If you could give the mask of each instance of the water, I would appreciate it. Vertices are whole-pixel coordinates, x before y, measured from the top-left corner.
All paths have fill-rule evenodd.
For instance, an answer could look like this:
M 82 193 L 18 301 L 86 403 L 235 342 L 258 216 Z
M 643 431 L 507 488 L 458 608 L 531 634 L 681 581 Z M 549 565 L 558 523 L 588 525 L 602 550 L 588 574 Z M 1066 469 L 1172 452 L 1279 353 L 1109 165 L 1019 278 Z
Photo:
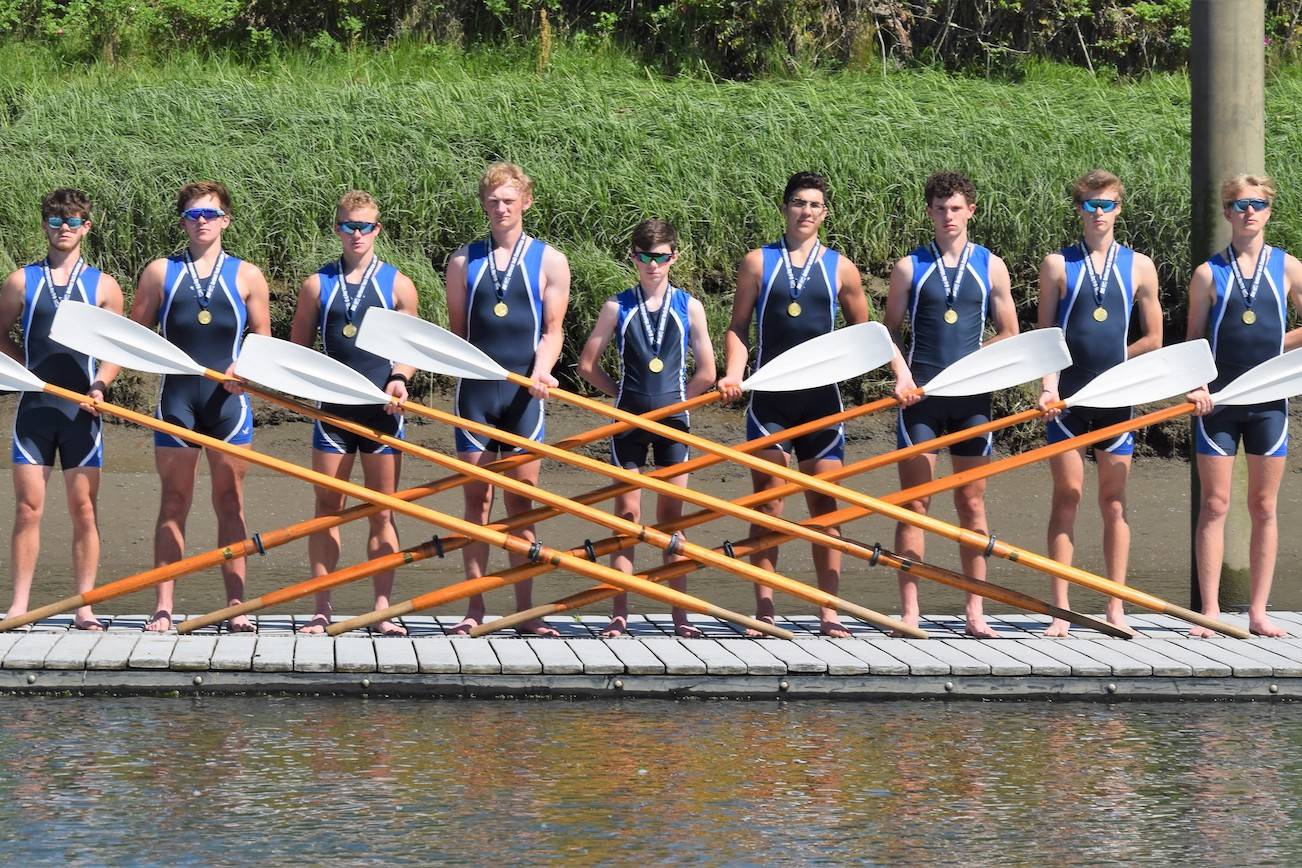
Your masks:
M 641 860 L 746 863 L 837 861 L 1058 862 L 1295 861 L 1302 856 L 1302 763 L 1297 759 L 1302 727 L 1296 704 L 867 703 L 328 700 L 300 698 L 8 698 L 0 699 L 0 843 L 9 861 L 63 859 L 79 862 L 485 861 L 562 858 L 583 863 Z

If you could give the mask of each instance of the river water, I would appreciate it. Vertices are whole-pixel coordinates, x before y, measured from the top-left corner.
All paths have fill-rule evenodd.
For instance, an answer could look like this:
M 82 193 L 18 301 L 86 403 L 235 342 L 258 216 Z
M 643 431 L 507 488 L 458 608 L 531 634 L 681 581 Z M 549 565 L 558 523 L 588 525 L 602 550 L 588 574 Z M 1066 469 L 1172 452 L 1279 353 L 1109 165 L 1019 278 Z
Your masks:
M 1126 861 L 1295 862 L 1302 857 L 1302 718 L 1291 704 L 876 703 L 672 701 L 451 701 L 270 698 L 0 698 L 0 842 L 9 861 L 60 859 L 81 863 L 368 861 L 405 862 L 564 859 L 581 863 L 647 861 L 748 863 L 836 861 L 1014 863 Z

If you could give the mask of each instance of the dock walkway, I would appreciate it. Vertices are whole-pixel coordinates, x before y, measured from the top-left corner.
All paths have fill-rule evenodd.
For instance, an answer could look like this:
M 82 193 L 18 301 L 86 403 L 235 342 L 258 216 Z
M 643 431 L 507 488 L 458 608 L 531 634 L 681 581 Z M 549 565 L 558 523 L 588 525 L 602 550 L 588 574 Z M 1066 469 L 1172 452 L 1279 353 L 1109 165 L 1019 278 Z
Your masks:
M 445 635 L 457 618 L 428 616 L 403 618 L 409 638 L 386 638 L 359 631 L 334 638 L 296 635 L 294 628 L 309 616 L 260 616 L 257 634 L 230 634 L 211 627 L 186 636 L 142 634 L 145 615 L 103 616 L 104 634 L 70 630 L 70 615 L 44 621 L 23 632 L 0 634 L 0 692 L 263 693 L 448 696 L 653 696 L 834 698 L 853 699 L 908 697 L 963 698 L 1273 699 L 1302 697 L 1302 612 L 1273 612 L 1275 620 L 1298 635 L 1280 639 L 1188 639 L 1185 624 L 1167 616 L 1130 614 L 1130 623 L 1142 636 L 1126 642 L 1075 629 L 1068 640 L 1041 637 L 1047 619 L 1032 615 L 990 616 L 1000 640 L 966 638 L 958 616 L 932 616 L 923 621 L 930 640 L 895 639 L 862 622 L 844 618 L 854 637 L 837 641 L 819 637 L 814 617 L 779 618 L 779 624 L 798 634 L 796 640 L 746 640 L 731 624 L 694 616 L 707 639 L 675 639 L 668 615 L 632 616 L 629 637 L 600 639 L 605 616 L 554 617 L 546 619 L 562 633 L 559 639 L 525 638 L 506 630 L 499 636 L 475 639 Z M 1243 615 L 1226 619 L 1246 626 Z

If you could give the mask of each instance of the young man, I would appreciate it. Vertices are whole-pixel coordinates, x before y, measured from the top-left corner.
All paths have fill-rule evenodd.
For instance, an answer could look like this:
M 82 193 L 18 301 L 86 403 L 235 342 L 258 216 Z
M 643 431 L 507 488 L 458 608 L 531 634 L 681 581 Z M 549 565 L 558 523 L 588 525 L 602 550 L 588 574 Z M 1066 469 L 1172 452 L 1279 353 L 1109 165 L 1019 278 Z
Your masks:
M 1287 635 L 1266 616 L 1278 545 L 1276 504 L 1287 453 L 1288 429 L 1287 400 L 1243 407 L 1213 408 L 1209 395 L 1258 364 L 1302 344 L 1302 328 L 1286 329 L 1289 302 L 1302 312 L 1302 263 L 1282 250 L 1266 245 L 1265 233 L 1276 191 L 1273 180 L 1262 175 L 1238 175 L 1224 182 L 1221 191 L 1225 217 L 1232 231 L 1229 247 L 1195 269 L 1190 286 L 1187 339 L 1209 338 L 1219 374 L 1213 383 L 1190 394 L 1198 413 L 1195 436 L 1201 500 L 1195 535 L 1196 564 L 1204 614 L 1218 618 L 1220 574 L 1235 455 L 1242 440 L 1248 464 L 1248 507 L 1251 520 L 1249 629 L 1263 636 Z M 1196 626 L 1190 635 L 1211 638 L 1213 632 Z
M 1116 242 L 1113 229 L 1122 208 L 1123 185 L 1117 176 L 1100 168 L 1074 181 L 1071 197 L 1082 226 L 1082 241 L 1045 256 L 1040 271 L 1039 328 L 1062 328 L 1074 363 L 1064 371 L 1045 376 L 1038 406 L 1046 411 L 1046 441 L 1053 443 L 1130 419 L 1132 408 L 1048 410 L 1048 406 L 1073 394 L 1097 375 L 1127 359 L 1161 347 L 1162 323 L 1156 268 L 1150 258 Z M 1125 583 L 1130 539 L 1125 493 L 1135 438 L 1129 433 L 1093 448 L 1098 470 L 1098 500 L 1104 528 L 1103 547 L 1107 578 Z M 1054 489 L 1048 532 L 1048 552 L 1052 558 L 1070 566 L 1074 551 L 1074 527 L 1084 483 L 1084 448 L 1050 458 Z M 1126 626 L 1121 600 L 1109 597 L 1106 616 L 1110 623 Z M 1054 605 L 1069 608 L 1067 581 L 1052 579 Z M 1044 635 L 1052 637 L 1068 636 L 1069 622 L 1054 618 Z M 1138 319 L 1141 337 L 1128 345 L 1132 315 Z
M 15 517 L 11 543 L 13 596 L 6 618 L 26 613 L 40 546 L 40 527 L 48 483 L 57 456 L 62 471 L 73 532 L 72 561 L 76 593 L 88 592 L 95 584 L 100 544 L 96 512 L 103 453 L 100 418 L 88 404 L 77 407 L 58 397 L 29 392 L 21 396 L 14 423 L 12 452 Z M 9 274 L 0 291 L 0 350 L 20 362 L 43 380 L 103 400 L 114 373 L 95 369 L 95 361 L 52 341 L 48 333 L 57 308 L 69 298 L 121 314 L 124 298 L 116 280 L 85 263 L 80 246 L 92 227 L 90 198 L 80 190 L 61 187 L 41 200 L 42 227 L 47 240 L 46 258 Z M 73 621 L 77 629 L 98 631 L 103 629 L 89 605 L 78 608 Z M 23 342 L 21 346 L 9 335 L 21 316 Z
M 378 201 L 368 192 L 349 191 L 338 201 L 334 226 L 342 245 L 342 256 L 303 281 L 291 329 L 291 341 L 311 347 L 319 334 L 323 352 L 365 375 L 375 385 L 401 401 L 407 398 L 406 384 L 415 369 L 394 363 L 356 347 L 355 336 L 366 311 L 375 306 L 417 315 L 418 298 L 413 282 L 391 265 L 380 261 L 373 248 L 381 229 Z M 355 455 L 360 451 L 364 485 L 387 494 L 396 491 L 402 455 L 392 448 L 317 420 L 313 429 L 312 469 L 346 480 L 350 477 Z M 372 427 L 392 436 L 403 437 L 403 416 L 396 405 L 381 407 L 323 403 L 322 411 Z M 337 565 L 341 547 L 337 528 L 310 536 L 309 553 L 313 577 L 331 573 Z M 398 550 L 398 537 L 391 513 L 387 509 L 369 517 L 368 558 L 376 558 Z M 328 627 L 332 613 L 329 590 L 316 594 L 315 615 L 299 632 L 320 634 Z M 315 515 L 336 514 L 344 509 L 344 495 L 319 487 L 315 491 Z M 376 610 L 389 606 L 394 576 L 392 568 L 373 576 Z M 406 635 L 405 628 L 386 620 L 377 627 L 386 636 Z
M 152 261 L 140 275 L 130 314 L 133 320 L 148 327 L 159 326 L 163 335 L 209 369 L 231 372 L 245 332 L 269 335 L 269 291 L 260 269 L 223 252 L 222 233 L 230 225 L 231 197 L 225 186 L 212 180 L 186 184 L 175 197 L 178 220 L 189 241 L 181 253 Z M 217 384 L 201 376 L 164 376 L 155 415 L 163 420 L 247 449 L 252 441 L 252 411 L 247 397 L 238 386 Z M 161 567 L 183 557 L 186 521 L 191 507 L 200 450 L 177 438 L 157 432 L 155 458 L 161 484 L 160 506 L 155 529 L 155 564 Z M 217 515 L 219 547 L 247 538 L 243 509 L 243 481 L 247 464 L 221 453 L 211 452 L 207 456 L 211 477 L 213 505 Z M 173 581 L 157 586 L 155 613 L 144 626 L 146 631 L 163 632 L 172 628 Z M 242 601 L 244 594 L 245 560 L 236 558 L 221 565 L 229 606 Z M 229 621 L 231 632 L 249 632 L 255 628 L 245 616 Z
M 633 230 L 630 254 L 638 277 L 637 285 L 609 299 L 603 306 L 578 362 L 579 374 L 605 394 L 616 398 L 617 407 L 641 415 L 704 393 L 715 381 L 715 362 L 704 309 L 699 300 L 671 284 L 669 272 L 678 255 L 678 237 L 675 228 L 665 220 L 644 220 Z M 676 441 L 634 429 L 611 438 L 611 463 L 641 473 L 651 452 L 657 467 L 668 467 L 688 460 L 688 447 Z M 626 592 L 615 597 L 611 621 L 601 635 L 615 638 L 627 632 L 628 606 Z M 631 521 L 641 522 L 641 490 L 635 489 L 616 497 L 615 513 Z M 657 495 L 656 524 L 664 524 L 681 518 L 684 503 L 676 498 Z M 678 637 L 701 638 L 702 632 L 689 622 L 686 610 L 674 608 L 671 616 Z M 601 368 L 600 361 L 613 337 L 617 345 L 620 375 L 618 383 Z M 634 561 L 631 549 L 612 554 L 612 567 L 632 574 Z M 687 432 L 691 421 L 686 412 L 660 420 L 665 424 Z M 687 486 L 688 473 L 669 478 L 674 485 Z M 686 591 L 686 577 L 669 581 L 676 590 Z M 689 380 L 686 366 L 690 349 L 695 369 Z M 682 557 L 665 553 L 666 564 Z
M 528 376 L 534 384 L 527 390 L 502 381 L 460 380 L 453 409 L 459 416 L 535 440 L 544 438 L 544 400 L 557 381 L 551 374 L 562 348 L 564 317 L 569 301 L 570 269 L 564 254 L 523 232 L 523 215 L 532 205 L 532 180 L 514 163 L 490 164 L 479 181 L 479 201 L 490 223 L 489 237 L 460 247 L 448 261 L 446 292 L 450 328 L 509 370 Z M 500 443 L 460 429 L 456 431 L 457 457 L 480 465 L 502 453 L 514 452 Z M 475 482 L 463 486 L 466 520 L 488 525 L 494 493 L 491 485 Z M 473 542 L 462 550 L 467 579 L 482 576 L 487 564 L 488 546 Z M 484 619 L 483 596 L 474 596 L 455 633 L 467 633 Z M 516 516 L 533 508 L 532 499 L 504 491 L 507 516 Z M 537 485 L 541 462 L 534 460 L 509 471 L 512 477 Z M 518 632 L 555 637 L 557 631 L 536 618 L 517 627 Z M 514 585 L 518 609 L 532 606 L 532 582 L 527 580 Z M 534 540 L 532 526 L 515 530 L 514 534 Z M 511 554 L 511 565 L 523 563 L 523 558 Z
M 976 191 L 970 179 L 956 172 L 937 172 L 925 182 L 926 213 L 934 228 L 934 240 L 895 263 L 890 279 L 885 324 L 899 341 L 907 318 L 910 330 L 907 358 L 912 380 L 907 385 L 925 386 L 938 372 L 981 347 L 987 321 L 994 327 L 993 341 L 1017 335 L 1018 325 L 1007 268 L 1001 259 L 968 239 L 967 225 L 976 210 Z M 992 401 L 988 395 L 948 398 L 926 398 L 899 411 L 897 441 L 900 448 L 989 421 Z M 957 488 L 953 497 L 961 526 L 985 534 L 984 480 Z M 988 463 L 993 439 L 988 435 L 957 443 L 949 449 L 955 473 Z M 901 489 L 929 482 L 935 474 L 936 453 L 927 453 L 898 463 Z M 921 560 L 926 546 L 922 530 L 900 523 L 895 534 L 895 550 L 909 559 Z M 919 620 L 917 580 L 906 572 L 898 573 L 903 621 L 916 626 Z M 995 636 L 984 620 L 981 597 L 969 594 L 966 607 L 966 631 L 976 637 Z M 964 574 L 983 581 L 987 570 L 980 552 L 964 547 L 959 550 Z M 905 505 L 921 514 L 929 510 L 929 497 Z
M 800 171 L 788 179 L 780 206 L 786 226 L 782 237 L 768 246 L 748 252 L 739 267 L 730 325 L 726 337 L 725 375 L 717 385 L 726 400 L 738 400 L 749 354 L 750 324 L 755 321 L 757 338 L 756 369 L 791 347 L 834 330 L 839 310 L 848 324 L 858 324 L 868 319 L 868 308 L 859 271 L 852 261 L 819 242 L 819 230 L 828 214 L 828 184 L 820 174 Z M 754 439 L 841 411 L 842 405 L 837 384 L 797 392 L 753 393 L 746 415 L 748 439 Z M 844 425 L 838 424 L 755 453 L 769 461 L 787 466 L 793 453 L 801 471 L 813 475 L 840 468 L 844 455 Z M 814 545 L 813 556 L 819 588 L 836 595 L 840 576 L 840 553 Z M 849 636 L 833 608 L 820 609 L 820 633 L 833 637 Z M 756 585 L 757 618 L 772 623 L 775 612 L 772 589 Z M 811 516 L 836 510 L 835 499 L 809 491 L 805 499 Z M 776 570 L 778 551 L 772 548 L 752 553 L 751 563 L 771 571 Z M 753 490 L 760 491 L 782 485 L 784 479 L 752 470 Z M 782 515 L 783 503 L 779 499 L 755 508 L 768 514 Z M 898 355 L 894 365 L 897 377 L 909 375 Z M 766 533 L 766 529 L 751 525 L 751 535 Z M 838 534 L 840 529 L 830 528 L 827 533 Z

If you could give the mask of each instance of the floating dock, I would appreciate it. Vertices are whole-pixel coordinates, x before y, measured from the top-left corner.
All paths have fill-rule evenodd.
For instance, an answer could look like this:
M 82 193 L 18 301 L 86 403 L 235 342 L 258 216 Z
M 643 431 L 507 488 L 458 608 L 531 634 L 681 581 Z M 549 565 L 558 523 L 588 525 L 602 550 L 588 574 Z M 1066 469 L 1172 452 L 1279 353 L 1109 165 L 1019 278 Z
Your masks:
M 1032 615 L 989 616 L 1000 639 L 979 640 L 964 636 L 961 617 L 936 615 L 923 621 L 929 640 L 896 639 L 851 618 L 843 621 L 854 637 L 836 640 L 819 637 L 814 617 L 779 618 L 778 623 L 798 634 L 796 640 L 745 639 L 731 624 L 694 616 L 706 639 L 677 639 L 667 615 L 632 616 L 627 637 L 601 639 L 604 616 L 551 617 L 561 638 L 520 637 L 511 631 L 481 639 L 446 635 L 458 618 L 424 616 L 401 619 L 411 636 L 393 639 L 360 631 L 333 638 L 295 634 L 308 615 L 255 617 L 258 634 L 233 634 L 210 628 L 189 635 L 141 633 L 144 615 L 101 617 L 108 629 L 101 634 L 70 630 L 70 615 L 38 623 L 28 631 L 0 634 L 0 691 L 11 693 L 281 694 L 394 696 L 661 697 L 888 699 L 893 698 L 1053 698 L 1155 700 L 1194 699 L 1277 699 L 1302 697 L 1302 612 L 1273 612 L 1272 618 L 1297 636 L 1275 639 L 1189 639 L 1185 623 L 1162 615 L 1129 615 L 1141 638 L 1120 641 L 1077 630 L 1067 639 L 1045 639 L 1041 634 L 1048 619 Z M 1225 619 L 1247 626 L 1243 615 Z

